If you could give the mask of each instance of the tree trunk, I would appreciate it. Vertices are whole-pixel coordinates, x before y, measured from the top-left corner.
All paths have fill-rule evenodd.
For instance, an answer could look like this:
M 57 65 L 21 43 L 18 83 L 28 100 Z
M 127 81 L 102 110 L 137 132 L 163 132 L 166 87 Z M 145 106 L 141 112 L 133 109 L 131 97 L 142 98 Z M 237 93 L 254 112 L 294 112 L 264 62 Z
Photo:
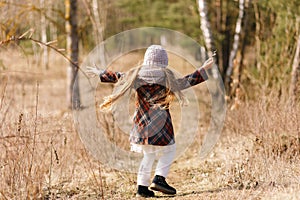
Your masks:
M 102 7 L 101 12 L 102 10 L 102 15 L 100 15 L 99 10 L 99 5 L 98 0 L 92 0 L 92 4 L 90 7 L 90 2 L 86 1 L 88 0 L 83 0 L 83 2 L 86 8 L 87 13 L 92 23 L 93 27 L 94 38 L 95 40 L 96 45 L 99 45 L 103 40 L 103 33 L 106 26 L 106 22 L 107 10 L 106 12 L 107 3 L 106 1 L 102 1 Z M 98 52 L 99 57 L 100 55 L 101 65 L 105 65 L 106 64 L 105 59 L 103 46 L 98 46 L 100 47 L 96 49 Z
M 79 40 L 77 29 L 77 0 L 65 0 L 65 5 L 66 31 L 67 37 L 66 41 L 66 45 L 67 53 L 73 62 L 77 64 L 77 66 L 71 63 L 70 64 L 67 70 L 67 104 L 69 108 L 78 109 L 80 108 L 80 99 L 78 79 L 77 73 L 78 74 Z
M 107 17 L 101 18 L 103 19 L 102 25 L 101 23 L 99 11 L 99 7 L 98 0 L 93 0 L 92 4 L 93 6 L 93 13 L 95 21 L 95 30 L 97 38 L 96 37 L 97 44 L 100 44 L 103 40 L 103 34 L 105 26 L 105 18 Z M 100 50 L 99 54 L 102 66 L 106 64 L 106 60 L 104 54 L 105 56 L 104 51 L 105 51 L 102 45 L 99 50 Z M 106 12 L 106 8 L 105 8 L 101 10 L 104 12 Z M 103 4 L 105 3 L 103 0 Z M 106 15 L 106 13 L 103 14 Z
M 230 90 L 230 86 L 232 73 L 233 69 L 234 61 L 236 57 L 240 41 L 240 36 L 242 28 L 242 23 L 243 21 L 245 4 L 244 0 L 239 0 L 239 13 L 238 18 L 236 24 L 235 33 L 234 38 L 233 45 L 232 49 L 230 53 L 228 67 L 226 71 L 225 84 L 225 85 L 229 91 Z
M 198 6 L 200 17 L 200 27 L 202 31 L 204 38 L 204 40 L 208 56 L 210 57 L 214 54 L 213 53 L 212 51 L 216 49 L 211 30 L 211 26 L 209 21 L 208 20 L 207 15 L 208 12 L 205 0 L 198 0 Z M 220 78 L 218 74 L 218 70 L 216 68 L 212 68 L 212 70 L 207 72 L 213 75 L 211 76 L 215 79 L 216 79 Z M 216 58 L 218 57 L 217 55 Z
M 261 42 L 260 35 L 261 29 L 260 18 L 260 14 L 258 5 L 257 1 L 253 1 L 253 5 L 255 17 L 255 45 L 256 51 L 255 49 L 256 61 L 256 65 L 259 72 L 261 68 L 260 54 L 261 48 Z
M 95 23 L 95 27 L 94 27 L 96 32 L 96 36 L 97 36 L 96 40 L 98 44 L 103 41 L 103 28 L 105 27 L 101 26 L 99 11 L 99 9 L 98 0 L 92 0 L 92 4 L 93 12 Z
M 215 45 L 213 39 L 213 37 L 211 31 L 210 24 L 207 18 L 207 12 L 208 14 L 206 3 L 204 0 L 198 0 L 198 6 L 200 17 L 200 27 L 203 33 L 205 45 L 207 49 L 209 57 L 210 56 L 212 55 L 212 50 L 215 49 Z
M 49 26 L 50 31 L 50 35 L 49 39 L 50 41 L 54 41 L 57 40 L 58 36 L 58 28 L 59 30 L 58 26 L 57 26 L 52 23 L 50 23 Z M 50 9 L 54 10 L 57 10 L 59 7 L 60 6 L 56 3 L 53 3 L 51 4 L 52 8 Z M 57 14 L 55 17 L 54 15 L 54 20 L 59 21 L 59 17 Z
M 294 57 L 292 66 L 292 70 L 290 88 L 290 92 L 289 90 L 291 100 L 293 105 L 297 99 L 298 88 L 297 88 L 300 70 L 300 34 L 298 35 L 296 51 Z
M 227 9 L 224 9 L 225 6 L 226 8 L 227 2 L 224 0 L 216 0 L 215 6 L 216 8 L 217 17 L 216 24 L 216 30 L 223 35 L 226 35 L 226 30 L 227 32 L 226 25 L 226 19 Z M 218 58 L 217 62 L 219 66 L 219 68 L 222 78 L 226 76 L 224 76 L 226 70 L 227 64 L 226 59 L 227 61 L 227 50 L 226 45 L 227 43 L 225 39 L 221 41 L 221 48 L 218 52 Z M 223 64 L 226 63 L 226 65 Z
M 207 70 L 209 76 L 209 80 L 207 81 L 207 85 L 211 95 L 212 99 L 212 107 L 210 127 L 206 135 L 201 147 L 200 156 L 206 156 L 208 152 L 210 152 L 217 141 L 219 137 L 222 128 L 222 124 L 225 118 L 226 105 L 225 100 L 225 93 L 221 76 L 218 72 L 218 68 L 215 64 L 211 70 Z M 205 43 L 208 53 L 207 53 L 209 57 L 212 56 L 212 50 L 215 50 L 215 46 L 209 22 L 207 16 L 208 11 L 207 10 L 206 4 L 204 0 L 198 0 L 198 4 L 200 17 L 201 28 L 204 38 Z
M 47 32 L 46 28 L 47 28 L 46 24 L 46 20 L 45 13 L 41 12 L 41 40 L 43 43 L 47 43 Z M 42 66 L 46 69 L 48 69 L 48 48 L 45 46 L 43 46 L 42 49 L 42 55 L 43 53 L 42 60 Z M 45 11 L 46 13 L 45 4 L 45 0 L 40 0 L 40 5 L 41 9 Z

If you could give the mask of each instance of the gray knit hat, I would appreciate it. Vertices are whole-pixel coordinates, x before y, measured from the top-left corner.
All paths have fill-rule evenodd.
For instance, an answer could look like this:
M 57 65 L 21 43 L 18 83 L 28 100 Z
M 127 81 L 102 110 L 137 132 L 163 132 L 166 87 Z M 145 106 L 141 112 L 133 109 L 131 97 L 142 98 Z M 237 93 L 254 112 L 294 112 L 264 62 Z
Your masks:
M 166 51 L 162 46 L 158 45 L 151 45 L 151 46 L 147 48 L 146 52 L 145 52 L 143 65 L 155 66 L 160 67 L 167 67 L 168 65 L 168 56 Z
M 164 70 L 168 65 L 168 56 L 166 51 L 162 46 L 158 45 L 150 45 L 152 46 L 148 47 L 145 53 L 144 58 L 143 65 L 140 70 L 138 74 L 139 78 L 149 83 L 159 83 L 163 81 L 165 76 L 165 74 Z

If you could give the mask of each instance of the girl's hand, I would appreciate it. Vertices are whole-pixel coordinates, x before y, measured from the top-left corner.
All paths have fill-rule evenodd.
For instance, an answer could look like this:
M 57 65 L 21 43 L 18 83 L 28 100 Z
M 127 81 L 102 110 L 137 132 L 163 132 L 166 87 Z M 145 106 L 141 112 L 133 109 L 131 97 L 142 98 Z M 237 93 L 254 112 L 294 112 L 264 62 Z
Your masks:
M 95 67 L 91 67 L 87 66 L 86 69 L 88 69 L 84 72 L 86 72 L 88 76 L 92 77 L 99 76 L 104 70 L 99 69 Z
M 212 68 L 214 61 L 212 57 L 208 59 L 204 62 L 204 63 L 201 68 L 206 69 L 204 70 L 211 69 Z

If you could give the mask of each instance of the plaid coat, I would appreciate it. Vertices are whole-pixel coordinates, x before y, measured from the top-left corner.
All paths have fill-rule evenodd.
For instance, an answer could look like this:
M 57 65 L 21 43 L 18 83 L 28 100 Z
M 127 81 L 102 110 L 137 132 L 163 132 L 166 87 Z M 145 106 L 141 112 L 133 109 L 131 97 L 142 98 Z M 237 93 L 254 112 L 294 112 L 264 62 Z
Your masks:
M 175 143 L 173 127 L 170 113 L 168 109 L 163 109 L 158 107 L 152 106 L 156 103 L 165 101 L 167 89 L 163 84 L 151 84 L 147 83 L 141 79 L 137 78 L 134 84 L 134 88 L 137 93 L 136 104 L 135 102 L 136 108 L 133 120 L 133 126 L 130 135 L 130 143 L 145 145 L 146 144 L 163 146 L 170 145 Z M 204 69 L 200 69 L 182 78 L 176 80 L 181 90 L 185 89 L 192 86 L 196 85 L 204 81 L 208 78 L 206 73 Z M 107 82 L 116 83 L 121 77 L 123 73 L 106 70 L 100 74 L 100 78 L 101 82 Z

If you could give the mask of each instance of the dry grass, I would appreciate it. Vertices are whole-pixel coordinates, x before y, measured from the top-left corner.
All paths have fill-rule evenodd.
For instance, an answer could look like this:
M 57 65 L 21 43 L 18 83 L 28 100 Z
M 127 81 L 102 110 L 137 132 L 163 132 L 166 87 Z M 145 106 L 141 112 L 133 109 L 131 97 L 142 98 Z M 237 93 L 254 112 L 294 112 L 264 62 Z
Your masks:
M 66 109 L 65 98 L 65 67 L 66 63 L 53 55 L 50 70 L 47 71 L 38 67 L 37 61 L 31 58 L 27 60 L 13 51 L 2 51 L 0 60 L 7 69 L 1 69 L 0 76 L 0 153 L 0 199 L 114 199 L 134 199 L 136 174 L 124 173 L 105 168 L 90 155 L 86 151 L 74 129 L 71 111 Z M 228 111 L 225 126 L 222 137 L 212 153 L 206 159 L 201 160 L 193 155 L 199 148 L 195 145 L 173 164 L 168 181 L 178 189 L 178 195 L 170 199 L 297 199 L 300 195 L 300 155 L 300 145 L 299 136 L 300 132 L 299 117 L 300 109 L 295 107 L 291 109 L 283 102 L 279 102 L 270 97 L 265 98 L 269 101 L 245 102 L 237 109 Z M 205 86 L 196 87 L 197 93 L 205 93 Z M 208 119 L 204 118 L 200 126 L 207 127 Z M 161 200 L 170 198 L 156 193 Z

